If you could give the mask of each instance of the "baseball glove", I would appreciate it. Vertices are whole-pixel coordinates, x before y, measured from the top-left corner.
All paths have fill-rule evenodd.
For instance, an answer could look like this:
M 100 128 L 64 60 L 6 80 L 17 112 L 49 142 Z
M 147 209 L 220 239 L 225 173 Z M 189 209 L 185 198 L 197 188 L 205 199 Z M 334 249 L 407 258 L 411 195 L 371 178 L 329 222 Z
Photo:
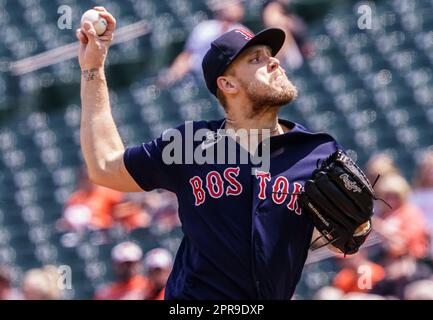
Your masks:
M 303 191 L 298 195 L 298 200 L 303 212 L 312 218 L 314 226 L 323 235 L 317 239 L 324 238 L 331 244 L 345 254 L 353 254 L 357 252 L 372 230 L 371 218 L 373 214 L 373 200 L 377 199 L 372 186 L 360 168 L 343 151 L 338 150 L 319 165 L 312 175 L 312 179 L 306 182 Z

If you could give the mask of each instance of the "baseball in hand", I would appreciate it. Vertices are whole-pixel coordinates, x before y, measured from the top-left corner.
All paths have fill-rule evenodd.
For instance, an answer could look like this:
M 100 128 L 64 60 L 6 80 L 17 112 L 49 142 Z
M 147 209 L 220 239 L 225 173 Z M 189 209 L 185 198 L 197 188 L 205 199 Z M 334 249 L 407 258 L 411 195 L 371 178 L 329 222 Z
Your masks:
M 105 19 L 99 15 L 99 12 L 93 9 L 90 9 L 83 14 L 81 21 L 81 26 L 83 27 L 84 22 L 87 21 L 93 24 L 93 25 L 98 36 L 100 36 L 105 32 L 107 27 L 107 23 L 106 19 Z

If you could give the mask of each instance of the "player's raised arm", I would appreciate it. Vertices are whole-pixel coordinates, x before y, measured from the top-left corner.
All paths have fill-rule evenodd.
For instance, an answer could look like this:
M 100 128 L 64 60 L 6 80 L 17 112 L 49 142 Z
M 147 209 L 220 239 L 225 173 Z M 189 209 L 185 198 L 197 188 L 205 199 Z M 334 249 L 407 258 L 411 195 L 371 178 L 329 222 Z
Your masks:
M 102 7 L 94 7 L 107 22 L 107 29 L 102 35 L 98 36 L 92 24 L 86 21 L 81 29 L 77 29 L 77 37 L 80 42 L 79 59 L 82 74 L 81 81 L 81 99 L 82 103 L 81 126 L 81 147 L 88 170 L 90 179 L 97 184 L 124 192 L 143 191 L 129 174 L 124 165 L 123 157 L 125 150 L 111 113 L 108 90 L 104 70 L 104 66 L 110 44 L 113 39 L 113 35 L 116 25 L 116 19 Z

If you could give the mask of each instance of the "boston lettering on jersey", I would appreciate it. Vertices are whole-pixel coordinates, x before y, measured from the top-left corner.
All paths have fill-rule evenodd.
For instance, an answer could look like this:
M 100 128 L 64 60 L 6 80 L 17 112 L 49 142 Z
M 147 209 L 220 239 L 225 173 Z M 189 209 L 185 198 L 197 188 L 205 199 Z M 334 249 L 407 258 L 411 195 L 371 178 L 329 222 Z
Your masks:
M 266 170 L 251 162 L 200 164 L 168 164 L 163 161 L 163 151 L 168 142 L 160 137 L 148 143 L 127 149 L 124 156 L 125 165 L 129 173 L 143 190 L 148 191 L 160 188 L 176 193 L 179 205 L 178 210 L 184 236 L 177 253 L 174 264 L 165 292 L 165 299 L 239 299 L 243 300 L 260 299 L 291 299 L 300 277 L 308 253 L 313 231 L 312 221 L 301 213 L 297 205 L 297 194 L 316 168 L 317 160 L 326 158 L 339 147 L 335 140 L 327 134 L 310 132 L 299 124 L 280 120 L 283 125 L 290 129 L 287 133 L 269 138 L 270 166 Z M 223 125 L 223 120 L 194 122 L 194 130 L 207 129 L 216 133 Z M 214 140 L 221 147 L 225 138 Z M 185 126 L 178 126 L 178 130 L 185 132 Z M 194 142 L 194 147 L 199 147 L 201 142 Z M 242 148 L 237 144 L 236 153 Z
M 239 167 L 230 167 L 224 170 L 223 175 L 216 171 L 212 171 L 207 174 L 205 179 L 195 176 L 189 180 L 195 200 L 195 206 L 201 206 L 206 200 L 207 195 L 215 199 L 221 198 L 223 196 L 239 196 L 242 192 L 242 186 L 236 177 L 239 175 L 240 169 Z M 283 176 L 279 176 L 274 182 L 272 186 L 272 194 L 271 196 L 274 203 L 280 205 L 286 202 L 287 199 L 290 195 L 290 200 L 287 205 L 287 209 L 294 210 L 297 214 L 301 215 L 301 210 L 297 203 L 297 195 L 302 189 L 302 185 L 298 182 L 293 182 L 293 188 L 291 191 L 289 180 Z M 258 196 L 260 200 L 266 200 L 266 189 L 271 178 L 270 172 L 257 171 L 255 176 L 259 181 L 259 192 Z

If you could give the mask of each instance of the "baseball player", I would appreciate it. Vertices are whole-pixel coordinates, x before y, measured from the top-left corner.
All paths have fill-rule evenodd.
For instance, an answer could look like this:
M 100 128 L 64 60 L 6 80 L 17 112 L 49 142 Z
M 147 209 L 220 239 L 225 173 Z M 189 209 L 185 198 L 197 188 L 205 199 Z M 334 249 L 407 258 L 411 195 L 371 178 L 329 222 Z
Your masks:
M 371 229 L 369 219 L 357 219 L 358 208 L 352 208 L 352 199 L 341 199 L 341 205 L 326 199 L 316 189 L 333 191 L 337 196 L 342 188 L 352 193 L 365 195 L 363 186 L 347 168 L 354 168 L 353 164 L 345 162 L 337 142 L 328 134 L 310 132 L 301 125 L 278 118 L 279 109 L 296 98 L 297 90 L 289 80 L 275 57 L 285 40 L 284 31 L 277 29 L 268 29 L 254 35 L 245 30 L 237 29 L 224 34 L 213 42 L 203 61 L 203 73 L 209 91 L 218 98 L 225 112 L 225 120 L 193 122 L 193 133 L 203 130 L 212 133 L 201 141 L 188 141 L 187 124 L 177 127 L 185 144 L 193 144 L 194 150 L 206 150 L 210 146 L 219 146 L 229 139 L 236 139 L 235 155 L 246 149 L 251 155 L 261 148 L 263 140 L 251 145 L 253 129 L 266 129 L 270 136 L 266 141 L 270 146 L 270 166 L 267 171 L 253 170 L 259 166 L 252 161 L 237 163 L 199 163 L 186 161 L 191 153 L 183 152 L 181 163 L 167 164 L 165 149 L 171 143 L 164 135 L 148 143 L 125 149 L 111 114 L 104 64 L 116 24 L 114 17 L 102 7 L 96 7 L 108 22 L 107 32 L 98 37 L 89 22 L 76 32 L 81 43 L 79 57 L 82 74 L 81 95 L 82 101 L 81 146 L 91 179 L 95 183 L 124 192 L 148 191 L 159 188 L 174 192 L 177 196 L 184 237 L 175 259 L 172 272 L 166 286 L 165 299 L 290 299 L 300 278 L 313 237 L 313 227 L 318 228 L 325 243 L 332 242 L 339 250 L 349 254 L 355 253 Z M 352 216 L 338 224 L 327 211 L 341 215 L 348 210 Z M 337 187 L 329 179 L 336 170 L 341 170 L 341 182 Z M 238 136 L 220 134 L 221 130 L 227 130 L 248 132 Z M 353 241 L 340 235 L 345 230 L 350 230 L 350 236 L 355 233 L 359 238 Z M 215 152 L 228 151 L 222 147 Z M 299 196 L 306 187 L 301 201 Z

